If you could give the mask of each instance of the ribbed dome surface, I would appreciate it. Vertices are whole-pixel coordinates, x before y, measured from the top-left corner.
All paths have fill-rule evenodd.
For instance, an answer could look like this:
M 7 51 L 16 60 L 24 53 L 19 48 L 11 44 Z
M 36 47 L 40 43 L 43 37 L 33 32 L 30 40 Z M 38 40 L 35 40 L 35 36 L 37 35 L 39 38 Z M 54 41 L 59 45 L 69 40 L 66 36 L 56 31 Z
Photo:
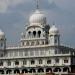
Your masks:
M 58 27 L 57 29 L 54 24 L 50 29 L 49 31 L 50 35 L 51 33 L 55 34 L 59 33 Z
M 37 24 L 35 23 L 45 24 L 46 23 L 46 19 L 45 15 L 38 10 L 37 10 L 30 16 L 29 20 L 30 24 Z

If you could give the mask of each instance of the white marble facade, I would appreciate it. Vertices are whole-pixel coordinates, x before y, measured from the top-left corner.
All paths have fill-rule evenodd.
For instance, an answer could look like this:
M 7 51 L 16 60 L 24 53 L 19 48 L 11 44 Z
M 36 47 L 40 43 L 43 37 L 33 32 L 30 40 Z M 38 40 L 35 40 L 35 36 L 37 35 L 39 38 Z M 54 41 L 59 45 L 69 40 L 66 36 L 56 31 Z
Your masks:
M 6 40 L 4 32 L 3 33 L 0 29 L 0 74 L 7 74 L 12 73 L 10 74 L 21 73 L 30 73 L 34 72 L 38 73 L 43 72 L 50 72 L 48 71 L 57 72 L 71 72 L 71 65 L 75 64 L 74 60 L 75 60 L 73 57 L 73 61 L 71 57 L 75 55 L 75 53 L 74 49 L 64 46 L 61 45 L 60 40 L 60 33 L 58 29 L 55 25 L 51 25 L 53 26 L 51 28 L 49 24 L 47 24 L 47 22 L 45 14 L 43 14 L 43 12 L 38 9 L 36 9 L 34 13 L 30 16 L 28 25 L 26 26 L 25 30 L 26 31 L 21 33 L 20 46 L 16 47 L 6 47 Z M 72 61 L 74 62 L 72 64 L 71 60 Z

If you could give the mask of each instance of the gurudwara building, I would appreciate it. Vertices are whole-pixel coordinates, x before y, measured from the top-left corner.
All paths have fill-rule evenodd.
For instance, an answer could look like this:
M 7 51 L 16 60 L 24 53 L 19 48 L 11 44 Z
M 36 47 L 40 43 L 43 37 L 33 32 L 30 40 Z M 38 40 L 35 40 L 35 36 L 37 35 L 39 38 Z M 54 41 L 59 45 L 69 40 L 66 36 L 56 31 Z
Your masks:
M 9 75 L 14 74 L 12 75 L 19 73 L 17 74 L 30 73 L 41 73 L 39 72 L 44 73 L 48 72 L 59 73 L 66 73 L 73 72 L 71 73 L 75 72 L 75 50 L 73 48 L 65 47 L 67 46 L 62 46 L 60 40 L 60 33 L 58 29 L 55 25 L 52 25 L 51 28 L 49 24 L 47 24 L 47 22 L 46 17 L 44 13 L 38 9 L 36 9 L 34 13 L 30 16 L 28 25 L 25 28 L 25 32 L 22 32 L 20 42 L 20 46 L 14 47 L 6 47 L 6 38 L 4 32 L 3 33 L 0 29 L 0 74 L 11 74 Z

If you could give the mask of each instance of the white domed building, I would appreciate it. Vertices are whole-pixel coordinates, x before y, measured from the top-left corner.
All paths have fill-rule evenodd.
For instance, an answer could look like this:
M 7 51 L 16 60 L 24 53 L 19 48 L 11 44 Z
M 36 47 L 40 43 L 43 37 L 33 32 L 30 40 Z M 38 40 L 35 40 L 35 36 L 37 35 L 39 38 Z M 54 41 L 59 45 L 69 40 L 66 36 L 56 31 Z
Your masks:
M 50 27 L 47 23 L 46 17 L 45 14 L 44 14 L 38 9 L 36 9 L 34 13 L 30 16 L 29 21 L 29 25 L 27 25 L 26 29 L 25 27 L 25 32 L 23 32 L 21 33 L 20 46 L 14 47 L 7 47 L 6 44 L 6 40 L 4 32 L 3 33 L 0 29 L 0 75 L 2 74 L 6 75 L 7 74 L 13 75 L 18 74 L 23 74 L 27 73 L 29 75 L 29 74 L 32 75 L 36 73 L 38 75 L 40 74 L 44 75 L 48 72 L 52 72 L 56 74 L 68 74 L 69 72 L 72 73 L 70 72 L 75 72 L 75 49 L 69 47 L 63 46 L 61 45 L 60 38 L 60 33 L 58 29 L 55 25 L 53 25 Z
M 40 10 L 36 10 L 30 17 L 29 19 L 29 23 L 32 25 L 33 25 L 42 24 L 40 25 L 46 24 L 46 18 L 45 14 L 43 14 Z

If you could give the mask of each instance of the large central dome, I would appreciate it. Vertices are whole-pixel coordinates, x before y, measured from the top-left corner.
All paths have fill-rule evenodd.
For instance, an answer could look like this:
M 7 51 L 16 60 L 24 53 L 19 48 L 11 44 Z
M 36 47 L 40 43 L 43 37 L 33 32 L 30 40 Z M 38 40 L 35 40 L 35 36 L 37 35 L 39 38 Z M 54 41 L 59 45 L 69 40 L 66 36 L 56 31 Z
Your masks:
M 42 13 L 40 12 L 42 11 L 37 10 L 30 16 L 29 21 L 29 22 L 31 25 L 36 24 L 42 24 L 40 25 L 45 24 L 46 24 L 46 18 L 44 14 Z

